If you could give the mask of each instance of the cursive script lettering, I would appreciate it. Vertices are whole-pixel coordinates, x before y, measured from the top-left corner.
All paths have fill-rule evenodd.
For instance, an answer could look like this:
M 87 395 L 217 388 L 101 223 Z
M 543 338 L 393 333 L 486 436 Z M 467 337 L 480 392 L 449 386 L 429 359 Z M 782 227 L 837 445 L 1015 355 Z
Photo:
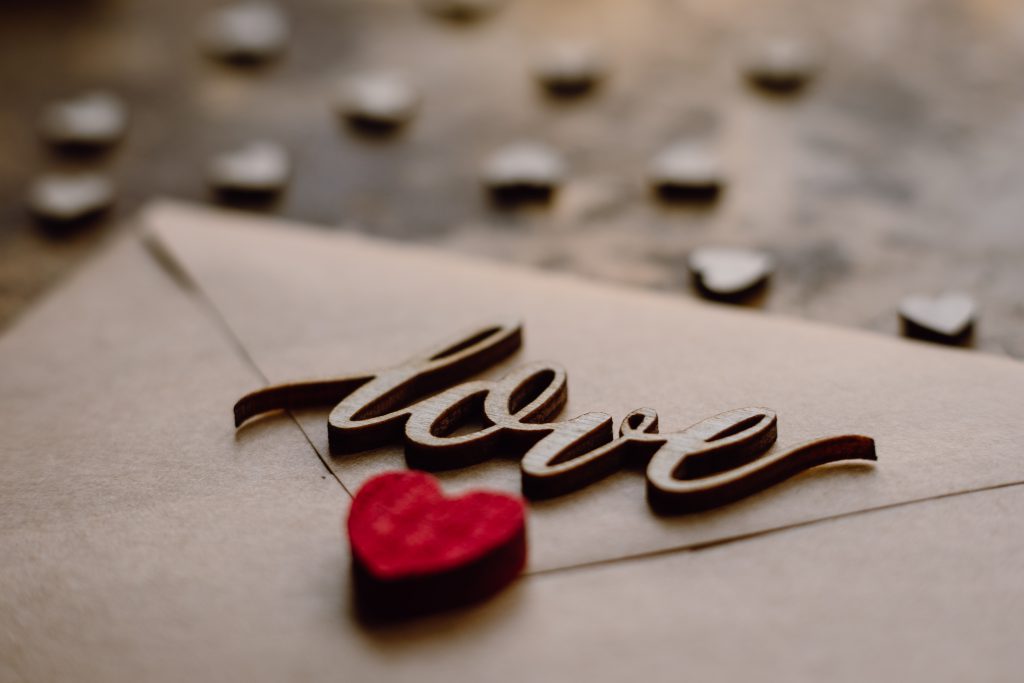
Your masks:
M 723 413 L 676 432 L 658 433 L 658 415 L 651 407 L 635 410 L 623 419 L 616 437 L 611 415 L 593 411 L 568 420 L 554 421 L 568 401 L 567 371 L 557 365 L 540 361 L 516 368 L 499 380 L 467 380 L 513 354 L 522 345 L 522 328 L 517 322 L 494 325 L 457 338 L 391 368 L 329 380 L 279 385 L 248 394 L 234 406 L 236 428 L 249 418 L 271 410 L 334 405 L 327 422 L 331 453 L 350 454 L 404 439 L 406 461 L 411 468 L 435 471 L 470 466 L 499 456 L 520 459 L 523 494 L 530 499 L 544 499 L 575 491 L 624 468 L 645 470 L 647 498 L 653 510 L 662 513 L 692 512 L 726 504 L 757 492 L 809 468 L 838 460 L 876 460 L 874 441 L 867 436 L 847 435 L 822 438 L 769 454 L 777 438 L 777 415 L 769 409 L 745 407 Z

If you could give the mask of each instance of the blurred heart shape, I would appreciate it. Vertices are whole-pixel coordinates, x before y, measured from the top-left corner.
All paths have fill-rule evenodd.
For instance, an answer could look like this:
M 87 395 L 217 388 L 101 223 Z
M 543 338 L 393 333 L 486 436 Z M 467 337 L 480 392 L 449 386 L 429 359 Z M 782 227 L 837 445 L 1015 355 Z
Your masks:
M 954 342 L 970 335 L 976 312 L 975 301 L 968 295 L 961 292 L 949 292 L 938 296 L 912 295 L 905 298 L 900 304 L 899 313 L 904 324 L 905 332 L 908 336 L 939 341 Z
M 703 247 L 693 251 L 689 258 L 689 267 L 698 287 L 702 294 L 711 298 L 729 299 L 744 296 L 763 286 L 772 272 L 773 264 L 770 256 L 762 252 L 746 249 L 723 247 Z
M 105 175 L 93 173 L 81 174 L 57 174 L 45 175 L 37 179 L 31 187 L 28 200 L 30 209 L 40 220 L 56 223 L 70 223 L 86 219 L 100 213 L 109 207 L 114 201 L 115 191 L 113 184 Z
M 87 93 L 49 105 L 43 113 L 41 125 L 42 135 L 51 143 L 60 147 L 70 147 L 97 148 L 107 146 L 116 142 L 122 137 L 127 126 L 127 111 L 123 102 L 116 96 L 107 92 L 97 91 Z
M 291 166 L 287 150 L 279 144 L 265 141 L 255 141 L 214 157 L 210 165 L 209 174 L 210 182 L 217 190 L 250 193 L 273 193 L 279 191 L 288 181 L 291 170 Z

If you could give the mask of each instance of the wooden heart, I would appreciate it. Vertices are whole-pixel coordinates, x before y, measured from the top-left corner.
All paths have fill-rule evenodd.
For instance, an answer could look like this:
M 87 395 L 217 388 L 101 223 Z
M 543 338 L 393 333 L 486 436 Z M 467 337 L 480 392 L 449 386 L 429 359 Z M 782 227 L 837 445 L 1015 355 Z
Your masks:
M 693 251 L 689 258 L 689 266 L 699 291 L 708 298 L 727 300 L 734 300 L 745 296 L 764 285 L 773 270 L 771 257 L 761 252 L 743 249 L 718 247 L 705 247 Z
M 567 42 L 550 46 L 540 55 L 534 67 L 536 78 L 549 94 L 561 97 L 571 97 L 585 94 L 593 89 L 602 80 L 606 67 L 601 53 L 592 46 L 582 43 Z
M 254 141 L 235 150 L 226 152 L 213 158 L 209 170 L 210 184 L 220 192 L 258 195 L 278 193 L 287 183 L 291 172 L 291 166 L 287 149 L 275 143 L 266 141 Z
M 289 39 L 289 22 L 281 7 L 272 2 L 260 0 L 243 0 L 216 9 L 207 16 L 202 27 L 202 39 L 209 54 L 225 61 L 243 64 L 253 64 L 270 60 L 284 51 Z
M 561 156 L 547 145 L 530 142 L 512 143 L 496 151 L 486 162 L 483 169 L 483 180 L 492 200 L 498 205 L 512 207 L 531 204 L 542 204 L 550 202 L 566 174 L 566 166 Z
M 920 295 L 909 296 L 902 301 L 899 310 L 906 336 L 944 343 L 964 343 L 972 334 L 976 308 L 973 298 L 965 294 L 953 292 L 934 297 Z
M 458 497 L 445 497 L 434 477 L 416 470 L 384 473 L 368 481 L 356 495 L 348 519 L 348 531 L 352 552 L 357 606 L 364 618 L 389 619 L 436 611 L 480 600 L 500 590 L 520 573 L 526 561 L 525 506 L 518 497 L 478 490 Z
M 817 69 L 817 60 L 813 50 L 808 45 L 796 40 L 783 38 L 760 44 L 749 54 L 746 67 L 746 74 L 750 83 L 765 91 L 781 94 L 795 93 L 805 86 L 814 76 Z
M 110 93 L 98 91 L 84 94 L 75 98 L 54 103 L 45 110 L 42 119 L 42 132 L 45 138 L 53 144 L 63 148 L 78 149 L 101 147 L 113 144 L 122 137 L 127 125 L 127 112 L 124 103 L 117 97 Z
M 364 133 L 386 134 L 394 132 L 413 119 L 419 106 L 420 96 L 412 84 L 398 74 L 382 72 L 365 74 L 354 78 L 345 83 L 339 92 L 336 102 L 336 107 L 340 114 L 355 128 Z
M 719 159 L 710 149 L 705 146 L 690 142 L 681 142 L 672 145 L 655 157 L 651 163 L 649 173 L 651 185 L 657 195 L 665 201 L 712 201 L 720 195 L 723 185 L 723 173 Z
M 67 175 L 59 174 L 42 176 L 32 185 L 29 196 L 30 209 L 40 221 L 55 226 L 83 222 L 101 213 L 109 207 L 114 200 L 115 192 L 114 186 L 108 178 L 99 174 L 89 173 L 85 174 Z

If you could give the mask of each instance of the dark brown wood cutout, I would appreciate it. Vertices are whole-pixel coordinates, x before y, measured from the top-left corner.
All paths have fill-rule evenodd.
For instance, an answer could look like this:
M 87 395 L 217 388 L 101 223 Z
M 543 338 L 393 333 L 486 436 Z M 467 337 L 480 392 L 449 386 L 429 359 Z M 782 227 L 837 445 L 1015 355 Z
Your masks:
M 544 499 L 576 491 L 623 468 L 646 470 L 648 502 L 659 513 L 693 512 L 737 501 L 814 466 L 841 460 L 877 460 L 872 438 L 856 435 L 825 437 L 769 454 L 777 438 L 777 415 L 767 408 L 740 408 L 711 417 L 678 432 L 658 433 L 658 414 L 651 408 L 637 409 L 624 418 L 616 437 L 612 416 L 597 411 L 554 422 L 568 400 L 567 371 L 553 363 L 537 362 L 518 367 L 499 380 L 463 381 L 509 356 L 522 345 L 522 325 L 502 323 L 470 332 L 393 367 L 376 372 L 314 382 L 277 385 L 244 396 L 235 406 L 235 425 L 266 411 L 335 404 L 328 420 L 329 443 L 332 454 L 354 453 L 404 439 L 406 461 L 410 468 L 435 471 L 464 467 L 498 457 L 513 457 L 521 461 L 523 495 L 531 499 Z M 478 423 L 483 427 L 464 434 L 459 428 Z

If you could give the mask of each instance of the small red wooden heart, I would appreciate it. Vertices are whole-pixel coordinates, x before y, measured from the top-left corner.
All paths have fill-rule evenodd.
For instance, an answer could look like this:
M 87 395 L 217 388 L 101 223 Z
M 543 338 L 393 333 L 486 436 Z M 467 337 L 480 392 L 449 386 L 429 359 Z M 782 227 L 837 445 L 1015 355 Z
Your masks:
M 420 471 L 399 471 L 377 475 L 358 491 L 348 517 L 348 533 L 352 549 L 356 604 L 363 616 L 373 618 L 394 618 L 435 611 L 476 601 L 497 592 L 522 571 L 526 557 L 525 508 L 521 499 L 504 494 L 479 491 L 452 498 L 444 496 L 435 478 Z

